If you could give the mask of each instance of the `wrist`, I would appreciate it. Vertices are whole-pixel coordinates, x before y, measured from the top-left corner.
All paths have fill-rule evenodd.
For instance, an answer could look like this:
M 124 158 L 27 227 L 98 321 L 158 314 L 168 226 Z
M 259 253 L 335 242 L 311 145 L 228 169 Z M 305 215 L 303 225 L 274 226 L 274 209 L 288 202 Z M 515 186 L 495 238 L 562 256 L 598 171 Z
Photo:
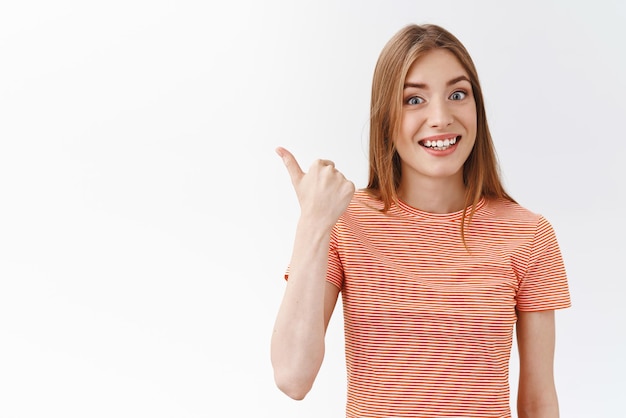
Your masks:
M 336 222 L 330 220 L 304 214 L 301 215 L 298 221 L 297 228 L 298 232 L 304 233 L 313 237 L 325 237 L 329 235 Z

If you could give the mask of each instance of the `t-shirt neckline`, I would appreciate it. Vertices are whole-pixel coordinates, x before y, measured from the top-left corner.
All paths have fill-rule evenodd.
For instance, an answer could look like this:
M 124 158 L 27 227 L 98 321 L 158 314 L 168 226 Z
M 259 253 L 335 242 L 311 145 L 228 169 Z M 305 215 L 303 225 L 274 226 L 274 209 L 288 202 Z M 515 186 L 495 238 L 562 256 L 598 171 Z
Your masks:
M 460 220 L 463 215 L 463 209 L 454 212 L 446 213 L 434 213 L 425 211 L 411 206 L 399 198 L 396 206 L 398 210 L 413 217 L 417 217 L 422 219 L 438 221 L 455 220 Z M 486 202 L 485 198 L 483 197 L 476 203 L 476 212 L 483 208 Z M 471 205 L 467 207 L 466 216 L 468 216 L 471 212 Z

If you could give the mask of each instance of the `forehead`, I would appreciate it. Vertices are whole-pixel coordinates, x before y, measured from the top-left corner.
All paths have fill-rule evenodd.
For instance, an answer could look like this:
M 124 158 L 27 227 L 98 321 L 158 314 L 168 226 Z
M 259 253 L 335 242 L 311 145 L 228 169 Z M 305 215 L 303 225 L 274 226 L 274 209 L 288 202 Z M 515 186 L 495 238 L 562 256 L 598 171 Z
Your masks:
M 412 63 L 407 73 L 406 82 L 411 82 L 425 84 L 436 83 L 440 81 L 447 82 L 447 81 L 464 75 L 469 79 L 469 75 L 461 63 L 453 53 L 445 49 L 440 49 L 431 50 L 423 54 Z

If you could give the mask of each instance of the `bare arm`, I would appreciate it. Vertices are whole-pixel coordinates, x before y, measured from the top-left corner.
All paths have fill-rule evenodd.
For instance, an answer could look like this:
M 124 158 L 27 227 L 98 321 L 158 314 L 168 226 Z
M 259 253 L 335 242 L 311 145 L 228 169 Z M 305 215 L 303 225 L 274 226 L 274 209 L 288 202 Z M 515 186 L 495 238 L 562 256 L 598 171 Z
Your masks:
M 271 342 L 271 357 L 276 384 L 284 393 L 295 399 L 303 399 L 311 388 L 321 366 L 324 354 L 324 336 L 338 297 L 339 289 L 326 281 L 330 235 L 332 228 L 349 203 L 354 192 L 354 185 L 335 169 L 331 161 L 317 160 L 306 175 L 300 168 L 296 160 L 287 150 L 279 149 L 278 153 L 282 157 L 291 177 L 301 208 L 301 215 L 298 223 L 290 266 L 289 279 L 276 320 Z
M 555 326 L 554 311 L 549 311 L 527 312 L 518 311 L 517 330 L 518 349 L 520 358 L 520 373 L 517 406 L 519 418 L 559 418 L 558 400 L 554 381 L 553 368 L 555 341 Z

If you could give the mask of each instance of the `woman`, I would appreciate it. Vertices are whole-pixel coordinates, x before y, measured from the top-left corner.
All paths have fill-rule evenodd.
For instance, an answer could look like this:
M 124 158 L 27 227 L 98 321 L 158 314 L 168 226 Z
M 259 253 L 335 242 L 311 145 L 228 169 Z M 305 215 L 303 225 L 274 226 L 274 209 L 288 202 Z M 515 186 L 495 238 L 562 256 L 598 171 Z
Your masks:
M 553 375 L 555 329 L 554 310 L 571 305 L 566 276 L 555 233 L 546 219 L 520 206 L 505 191 L 500 180 L 477 73 L 468 52 L 454 36 L 437 25 L 409 25 L 397 33 L 383 49 L 375 69 L 372 91 L 370 135 L 370 172 L 368 188 L 359 191 L 327 160 L 318 160 L 304 173 L 293 156 L 282 147 L 277 150 L 289 171 L 301 208 L 285 294 L 276 320 L 271 352 L 276 382 L 280 389 L 294 399 L 302 399 L 312 386 L 323 359 L 325 331 L 341 291 L 344 313 L 348 384 L 347 417 L 510 417 L 508 371 L 513 328 L 516 328 L 520 361 L 518 417 L 558 417 L 558 404 Z

